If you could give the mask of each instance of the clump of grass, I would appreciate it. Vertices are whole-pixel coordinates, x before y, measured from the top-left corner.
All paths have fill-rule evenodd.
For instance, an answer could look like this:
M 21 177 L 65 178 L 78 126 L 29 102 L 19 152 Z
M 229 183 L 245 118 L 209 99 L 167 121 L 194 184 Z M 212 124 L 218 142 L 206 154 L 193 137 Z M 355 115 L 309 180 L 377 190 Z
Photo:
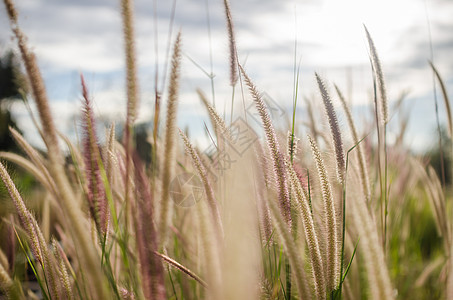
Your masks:
M 326 276 L 323 267 L 324 266 L 317 234 L 315 229 L 313 216 L 309 201 L 309 196 L 306 190 L 301 186 L 301 182 L 296 172 L 291 165 L 288 168 L 290 180 L 296 197 L 297 205 L 302 220 L 303 228 L 310 258 L 311 270 L 312 268 L 313 283 L 316 295 L 318 299 L 323 299 L 326 294 Z
M 176 119 L 180 71 L 181 49 L 181 33 L 178 33 L 174 46 L 172 62 L 172 68 L 170 77 L 169 100 L 168 98 L 166 121 L 166 130 L 164 148 L 165 154 L 164 159 L 164 163 L 162 171 L 162 198 L 160 206 L 160 216 L 159 229 L 161 242 L 161 245 L 164 245 L 167 236 L 168 224 L 171 219 L 170 192 L 170 182 L 173 178 L 174 174 L 175 150 L 174 142 L 176 133 Z
M 385 252 L 386 247 L 387 235 L 388 198 L 387 182 L 388 176 L 388 165 L 387 161 L 388 157 L 387 148 L 387 124 L 389 120 L 388 113 L 388 104 L 387 95 L 382 68 L 374 42 L 365 25 L 364 27 L 370 51 L 370 57 L 373 73 L 375 93 L 374 97 L 376 118 L 377 133 L 378 139 L 378 167 L 381 198 L 381 216 L 382 238 L 383 247 Z M 384 157 L 383 163 L 381 158 L 382 154 Z M 384 164 L 384 170 L 382 170 L 382 163 Z
M 63 169 L 63 158 L 59 146 L 55 127 L 53 119 L 51 115 L 45 87 L 34 55 L 29 49 L 26 43 L 26 38 L 18 26 L 17 21 L 17 15 L 11 0 L 5 0 L 4 3 L 9 7 L 8 11 L 12 29 L 16 37 L 17 41 L 25 66 L 28 78 L 41 121 L 43 133 L 43 138 L 47 148 L 50 162 L 49 171 L 55 181 L 64 211 L 69 218 L 74 236 L 81 248 L 83 263 L 88 271 L 87 274 L 92 280 L 92 290 L 102 297 L 107 297 L 108 293 L 104 287 L 101 274 L 100 269 L 95 267 L 99 261 L 99 257 L 91 242 L 83 223 L 84 217 L 80 208 L 75 205 L 76 202 L 73 190 Z M 95 290 L 94 286 L 98 286 Z

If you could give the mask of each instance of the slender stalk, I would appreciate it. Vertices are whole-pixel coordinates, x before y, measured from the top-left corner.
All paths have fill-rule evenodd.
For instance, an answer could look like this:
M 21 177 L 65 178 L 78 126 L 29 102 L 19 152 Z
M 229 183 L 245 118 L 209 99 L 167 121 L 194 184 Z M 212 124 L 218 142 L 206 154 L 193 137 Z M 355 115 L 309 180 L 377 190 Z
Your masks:
M 170 185 L 174 172 L 174 163 L 176 158 L 175 147 L 176 124 L 177 116 L 177 109 L 179 90 L 180 69 L 181 55 L 181 33 L 179 32 L 175 41 L 170 79 L 169 91 L 166 120 L 166 127 L 164 146 L 165 152 L 162 173 L 162 197 L 160 209 L 160 217 L 159 226 L 160 240 L 159 242 L 160 246 L 165 246 L 166 237 L 167 235 L 168 225 L 171 219 L 170 194 Z
M 50 109 L 43 80 L 37 64 L 35 55 L 29 49 L 26 43 L 26 38 L 18 26 L 17 21 L 17 13 L 11 0 L 3 0 L 7 7 L 12 29 L 15 34 L 29 80 L 31 84 L 33 94 L 38 110 L 44 135 L 43 136 L 48 152 L 50 163 L 49 170 L 52 177 L 54 178 L 57 189 L 60 193 L 61 204 L 71 226 L 71 230 L 74 234 L 75 243 L 80 245 L 81 253 L 81 262 L 91 280 L 91 290 L 96 293 L 99 298 L 105 299 L 109 299 L 109 294 L 106 289 L 101 271 L 98 266 L 99 256 L 89 237 L 83 221 L 85 218 L 80 208 L 77 204 L 76 198 L 73 190 L 64 171 L 63 158 L 58 143 L 56 131 Z
M 309 136 L 308 137 L 316 164 L 321 185 L 321 190 L 322 194 L 326 228 L 327 232 L 326 237 L 327 259 L 326 264 L 326 278 L 328 291 L 331 291 L 335 289 L 337 285 L 340 261 L 338 245 L 337 222 L 332 190 L 328 177 L 327 171 L 321 156 L 321 154 L 315 141 Z
M 135 49 L 133 18 L 133 0 L 121 0 L 121 12 L 123 24 L 124 44 L 125 49 L 126 69 L 127 104 L 127 111 L 125 129 L 124 139 L 126 154 L 126 176 L 124 177 L 125 183 L 125 228 L 129 228 L 129 221 L 131 194 L 130 178 L 131 176 L 131 157 L 133 138 L 133 125 L 136 118 L 136 114 L 138 110 L 138 86 Z

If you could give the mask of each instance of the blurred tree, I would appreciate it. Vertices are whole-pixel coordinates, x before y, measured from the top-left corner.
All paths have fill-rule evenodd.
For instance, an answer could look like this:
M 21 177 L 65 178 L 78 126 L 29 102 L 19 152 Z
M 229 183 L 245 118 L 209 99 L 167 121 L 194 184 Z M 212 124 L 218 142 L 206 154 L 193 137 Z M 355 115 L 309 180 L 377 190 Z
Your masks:
M 16 151 L 17 147 L 9 132 L 9 127 L 13 127 L 20 132 L 11 114 L 10 109 L 12 101 L 14 101 L 22 99 L 22 95 L 25 95 L 27 91 L 27 86 L 25 76 L 21 70 L 19 62 L 13 51 L 8 51 L 3 54 L 0 53 L 0 151 Z

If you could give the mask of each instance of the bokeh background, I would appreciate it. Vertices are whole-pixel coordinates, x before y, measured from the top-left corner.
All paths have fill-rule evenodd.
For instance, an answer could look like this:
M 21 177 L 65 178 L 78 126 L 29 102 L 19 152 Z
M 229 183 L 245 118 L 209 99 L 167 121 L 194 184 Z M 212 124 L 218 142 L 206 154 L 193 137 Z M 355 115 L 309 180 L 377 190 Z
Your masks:
M 315 71 L 321 74 L 330 84 L 337 83 L 352 104 L 357 118 L 368 118 L 372 104 L 372 78 L 363 24 L 369 29 L 378 50 L 385 74 L 390 103 L 395 103 L 402 93 L 407 93 L 404 103 L 405 114 L 410 115 L 405 143 L 414 151 L 421 152 L 429 149 L 436 140 L 433 76 L 427 60 L 432 59 L 446 83 L 449 95 L 453 94 L 453 1 L 449 0 L 322 0 L 318 1 L 306 0 L 277 1 L 273 0 L 232 0 L 231 5 L 235 26 L 239 57 L 258 87 L 289 112 L 292 106 L 295 66 L 300 66 L 298 121 L 303 122 L 305 114 L 303 97 L 318 97 L 314 76 Z M 22 0 L 16 2 L 20 15 L 20 24 L 38 58 L 59 129 L 75 139 L 81 97 L 79 74 L 83 73 L 93 96 L 96 115 L 105 123 L 123 122 L 125 117 L 125 79 L 119 1 L 103 0 L 62 1 L 58 0 Z M 183 34 L 183 59 L 179 127 L 188 127 L 198 144 L 208 144 L 203 122 L 208 118 L 194 90 L 198 87 L 205 91 L 220 113 L 230 119 L 232 89 L 229 84 L 228 63 L 228 41 L 222 0 L 179 0 L 151 1 L 137 0 L 135 5 L 138 60 L 140 71 L 141 104 L 139 121 L 152 123 L 157 72 L 157 89 L 165 95 L 164 80 L 167 67 L 169 42 L 180 29 Z M 19 127 L 34 145 L 43 145 L 24 106 L 19 100 L 10 107 Z M 0 8 L 0 50 L 2 54 L 14 46 L 4 7 Z M 402 116 L 393 114 L 390 125 L 389 142 L 392 138 L 392 126 L 399 127 Z M 444 105 L 438 86 L 437 92 L 441 120 L 444 124 Z M 240 86 L 236 91 L 235 112 L 240 114 Z M 214 98 L 209 73 L 214 75 Z M 340 118 L 341 125 L 346 127 L 346 121 Z

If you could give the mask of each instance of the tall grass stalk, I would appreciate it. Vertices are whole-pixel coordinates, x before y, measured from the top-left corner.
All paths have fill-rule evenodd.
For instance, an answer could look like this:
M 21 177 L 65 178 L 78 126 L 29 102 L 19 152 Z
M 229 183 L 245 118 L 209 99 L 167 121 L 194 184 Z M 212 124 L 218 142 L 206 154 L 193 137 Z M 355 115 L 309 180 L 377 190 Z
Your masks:
M 297 207 L 301 218 L 309 255 L 312 275 L 312 279 L 317 299 L 321 299 L 325 298 L 326 292 L 326 276 L 323 267 L 324 266 L 317 234 L 315 228 L 313 216 L 309 201 L 309 197 L 308 193 L 301 185 L 301 183 L 292 165 L 289 165 L 288 169 L 289 175 L 289 179 L 291 183 L 297 203 Z
M 87 180 L 87 198 L 91 213 L 96 225 L 100 237 L 107 237 L 110 216 L 109 215 L 109 211 L 105 188 L 102 180 L 99 166 L 101 159 L 99 148 L 99 144 L 96 132 L 96 125 L 94 116 L 91 105 L 91 101 L 88 92 L 83 76 L 81 77 L 82 93 L 84 99 L 83 106 L 83 113 L 84 111 L 83 122 L 84 133 L 83 140 L 83 150 L 85 166 L 85 172 Z
M 345 161 L 342 140 L 337 118 L 331 99 L 324 82 L 319 75 L 315 73 L 318 85 L 323 101 L 326 115 L 327 115 L 329 123 L 331 135 L 334 147 L 335 154 L 336 160 L 336 164 L 337 176 L 340 183 L 344 180 L 345 165 Z
M 214 107 L 211 106 L 204 93 L 199 89 L 197 89 L 197 93 L 205 106 L 207 110 L 213 127 L 214 127 L 214 131 L 216 132 L 217 138 L 218 143 L 223 138 L 231 139 L 229 130 L 225 122 L 222 118 L 217 112 Z
M 384 252 L 386 248 L 387 234 L 388 198 L 387 184 L 388 176 L 387 134 L 388 110 L 387 92 L 386 91 L 383 73 L 381 65 L 374 42 L 366 26 L 364 26 L 365 31 L 370 51 L 370 57 L 375 83 L 375 99 L 376 97 L 376 91 L 378 91 L 379 98 L 375 100 L 377 120 L 376 118 L 378 134 L 378 153 L 379 175 L 381 190 L 381 213 L 382 235 L 382 240 Z M 382 152 L 384 156 L 384 174 L 382 174 L 381 158 Z M 380 131 L 379 127 L 381 128 L 382 132 Z
M 126 79 L 127 101 L 127 108 L 126 121 L 124 135 L 124 140 L 126 152 L 126 176 L 124 177 L 125 183 L 125 227 L 128 228 L 129 224 L 129 218 L 131 195 L 130 176 L 132 176 L 131 171 L 131 161 L 133 137 L 133 127 L 138 109 L 138 86 L 136 60 L 134 29 L 133 0 L 121 0 L 121 12 L 123 24 L 124 44 L 126 64 Z
M 10 177 L 5 167 L 0 162 L 0 176 L 7 189 L 10 196 L 13 202 L 23 228 L 24 228 L 31 243 L 31 247 L 34 255 L 40 264 L 46 277 L 47 287 L 49 289 L 52 296 L 57 299 L 59 298 L 59 293 L 54 271 L 53 263 L 45 240 L 41 231 L 40 230 L 34 217 L 26 207 L 14 183 Z
M 177 110 L 179 86 L 180 74 L 181 52 L 181 33 L 178 33 L 175 41 L 172 60 L 168 98 L 165 132 L 164 149 L 165 153 L 164 157 L 162 173 L 162 187 L 161 185 L 162 194 L 159 218 L 160 216 L 159 226 L 160 246 L 164 246 L 166 241 L 168 226 L 172 216 L 172 209 L 170 201 L 170 183 L 174 175 L 174 164 L 176 157 L 175 147 Z
M 340 264 L 340 253 L 338 248 L 339 244 L 338 233 L 338 225 L 336 219 L 335 205 L 331 186 L 328 177 L 327 171 L 317 145 L 313 138 L 308 136 L 314 159 L 317 167 L 319 179 L 321 184 L 321 188 L 325 218 L 326 234 L 326 242 L 325 244 L 327 249 L 325 266 L 326 282 L 328 291 L 332 291 L 336 289 L 338 283 Z
M 239 64 L 237 50 L 233 20 L 230 5 L 229 0 L 223 0 L 227 24 L 229 50 L 230 84 L 232 87 L 231 110 L 230 112 L 231 124 L 233 119 L 233 113 L 235 93 L 235 87 L 237 82 L 239 78 L 238 66 Z
M 245 82 L 248 87 L 261 119 L 266 137 L 266 142 L 269 149 L 272 163 L 277 184 L 279 203 L 283 216 L 289 228 L 292 228 L 291 211 L 291 202 L 289 196 L 284 158 L 280 148 L 270 116 L 261 95 L 252 81 L 241 66 L 239 66 L 241 73 L 244 77 Z

